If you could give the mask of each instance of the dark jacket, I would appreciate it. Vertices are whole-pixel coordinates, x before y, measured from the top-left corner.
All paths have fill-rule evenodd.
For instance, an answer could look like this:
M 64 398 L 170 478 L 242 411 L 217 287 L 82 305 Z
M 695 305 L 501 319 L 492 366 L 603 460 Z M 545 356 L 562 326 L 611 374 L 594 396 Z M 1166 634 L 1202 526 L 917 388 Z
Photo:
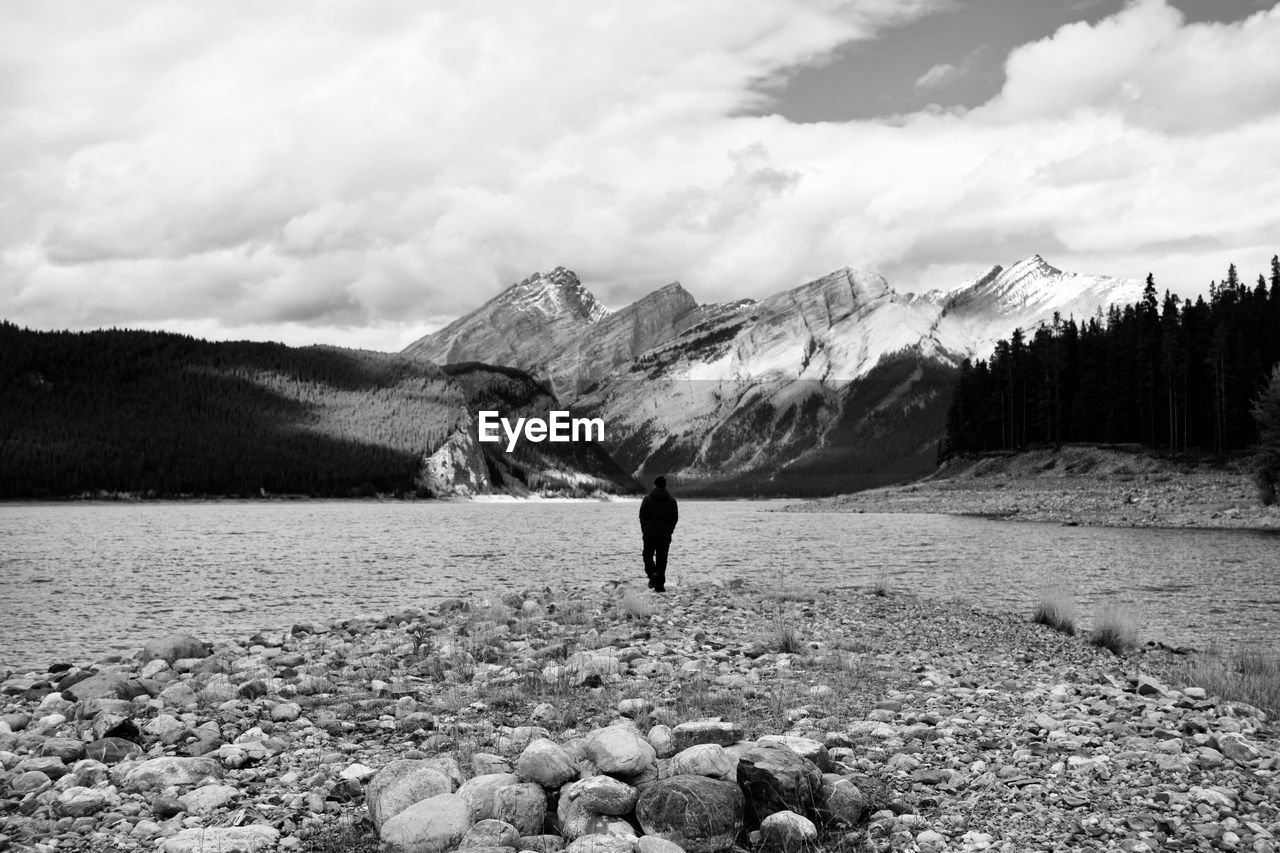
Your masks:
M 678 511 L 677 502 L 666 489 L 655 488 L 642 500 L 639 511 L 639 520 L 644 536 L 657 535 L 670 536 L 678 522 Z

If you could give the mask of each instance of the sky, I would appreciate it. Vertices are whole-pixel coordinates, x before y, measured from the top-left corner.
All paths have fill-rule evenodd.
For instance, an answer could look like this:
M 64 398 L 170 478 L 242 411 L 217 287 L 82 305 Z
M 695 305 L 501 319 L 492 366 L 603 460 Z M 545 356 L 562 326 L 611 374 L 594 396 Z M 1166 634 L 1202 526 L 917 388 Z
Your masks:
M 1063 270 L 1139 278 L 1152 271 L 1160 288 L 1194 296 L 1235 263 L 1252 280 L 1280 245 L 1280 3 L 1228 0 L 653 0 L 487 0 L 483 3 L 422 3 L 417 0 L 155 2 L 151 0 L 0 0 L 0 318 L 35 328 L 150 327 L 216 339 L 245 338 L 397 350 L 535 272 L 565 265 L 612 308 L 677 279 L 703 303 L 766 296 L 846 266 L 882 274 L 901 293 L 943 288 L 1038 252 Z

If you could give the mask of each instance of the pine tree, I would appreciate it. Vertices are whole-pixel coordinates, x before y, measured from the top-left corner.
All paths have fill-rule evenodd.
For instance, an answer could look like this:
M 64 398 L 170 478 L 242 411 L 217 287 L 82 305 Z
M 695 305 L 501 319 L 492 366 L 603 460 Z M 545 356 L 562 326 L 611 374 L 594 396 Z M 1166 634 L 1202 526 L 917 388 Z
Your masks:
M 1272 370 L 1268 385 L 1258 394 L 1253 403 L 1252 411 L 1260 436 L 1257 458 L 1256 480 L 1260 498 L 1264 505 L 1271 506 L 1276 500 L 1277 485 L 1280 481 L 1280 365 Z

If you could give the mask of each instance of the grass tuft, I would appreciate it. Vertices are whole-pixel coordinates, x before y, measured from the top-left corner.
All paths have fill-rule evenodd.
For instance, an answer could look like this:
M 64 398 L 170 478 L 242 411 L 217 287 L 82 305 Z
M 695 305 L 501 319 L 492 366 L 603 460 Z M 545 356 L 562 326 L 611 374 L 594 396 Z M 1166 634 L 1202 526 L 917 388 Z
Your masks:
M 654 605 L 651 597 L 641 591 L 629 589 L 623 595 L 618 604 L 619 615 L 625 618 L 639 620 L 650 618 L 654 612 Z
M 1247 703 L 1272 715 L 1280 715 L 1280 656 L 1252 649 L 1239 649 L 1226 654 L 1212 646 L 1208 651 L 1195 657 L 1187 665 L 1181 677 L 1191 685 L 1205 689 L 1208 694 L 1220 696 L 1223 700 Z
M 304 853 L 378 853 L 380 847 L 378 837 L 372 826 L 362 821 L 345 820 L 335 826 L 329 825 L 323 832 L 317 833 L 302 843 L 300 850 Z
M 1076 635 L 1076 609 L 1074 601 L 1062 590 L 1049 590 L 1043 594 L 1032 615 L 1032 623 L 1048 626 L 1058 632 L 1071 636 Z
M 1122 655 L 1137 645 L 1137 631 L 1136 620 L 1131 611 L 1122 605 L 1111 603 L 1104 607 L 1094 621 L 1094 626 L 1088 638 L 1090 644 L 1108 650 L 1117 655 Z
M 805 645 L 801 638 L 796 623 L 784 619 L 780 613 L 775 622 L 774 646 L 782 653 L 799 654 L 805 649 Z

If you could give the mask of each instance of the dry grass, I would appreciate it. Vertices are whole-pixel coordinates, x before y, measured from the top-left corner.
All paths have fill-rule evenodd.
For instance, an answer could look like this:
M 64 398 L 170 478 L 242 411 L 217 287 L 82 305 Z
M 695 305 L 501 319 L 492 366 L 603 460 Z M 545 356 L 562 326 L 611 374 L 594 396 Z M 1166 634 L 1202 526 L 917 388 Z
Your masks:
M 650 618 L 653 614 L 655 609 L 651 596 L 638 590 L 628 589 L 619 600 L 617 608 L 619 616 L 626 619 L 641 620 Z
M 1044 592 L 1032 615 L 1032 623 L 1044 625 L 1069 636 L 1076 635 L 1076 609 L 1074 601 L 1065 591 L 1057 589 Z
M 805 649 L 805 644 L 801 638 L 796 623 L 779 618 L 775 621 L 774 646 L 779 652 L 791 654 L 801 654 Z
M 378 837 L 372 826 L 361 821 L 345 820 L 314 835 L 302 843 L 298 849 L 304 853 L 378 853 L 380 848 Z
M 1225 700 L 1243 702 L 1266 711 L 1270 715 L 1280 714 L 1280 656 L 1251 649 L 1236 650 L 1230 653 L 1224 653 L 1216 647 L 1212 647 L 1189 662 L 1181 674 L 1183 680 Z
M 1117 655 L 1122 655 L 1137 645 L 1138 641 L 1136 619 L 1131 611 L 1124 606 L 1113 602 L 1105 605 L 1095 619 L 1093 628 L 1088 638 L 1089 644 L 1107 649 Z

